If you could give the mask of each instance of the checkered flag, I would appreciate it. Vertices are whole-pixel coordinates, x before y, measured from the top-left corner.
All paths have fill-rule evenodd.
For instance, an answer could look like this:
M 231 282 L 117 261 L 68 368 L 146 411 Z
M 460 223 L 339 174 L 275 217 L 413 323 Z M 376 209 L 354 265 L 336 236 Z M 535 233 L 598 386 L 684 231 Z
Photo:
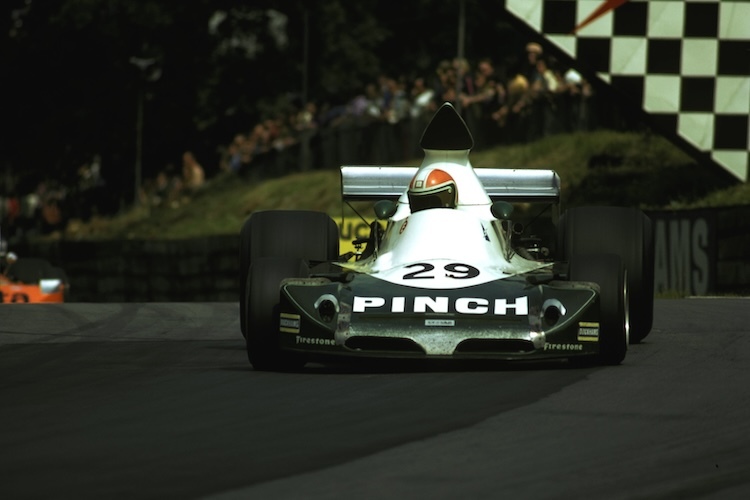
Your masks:
M 578 62 L 578 69 L 597 77 L 648 113 L 657 128 L 687 144 L 703 158 L 707 157 L 742 181 L 748 181 L 750 137 L 750 1 L 728 0 L 504 0 L 507 11 Z

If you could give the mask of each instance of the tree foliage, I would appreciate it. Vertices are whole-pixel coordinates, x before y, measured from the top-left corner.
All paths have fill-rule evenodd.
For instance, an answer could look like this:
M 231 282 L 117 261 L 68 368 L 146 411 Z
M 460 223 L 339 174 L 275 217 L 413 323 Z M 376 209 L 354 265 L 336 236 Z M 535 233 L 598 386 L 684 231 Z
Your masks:
M 11 130 L 3 137 L 0 168 L 72 179 L 77 168 L 96 154 L 102 155 L 105 175 L 111 182 L 129 185 L 135 156 L 136 120 L 139 98 L 144 98 L 144 173 L 149 176 L 169 162 L 177 163 L 183 150 L 195 150 L 208 169 L 215 165 L 216 147 L 229 141 L 234 132 L 245 130 L 281 105 L 299 104 L 304 96 L 317 101 L 349 99 L 382 74 L 429 77 L 440 59 L 455 57 L 458 1 L 414 0 L 407 2 L 379 2 L 375 0 L 300 0 L 239 2 L 231 0 L 193 0 L 184 3 L 150 0 L 10 0 L 0 10 L 3 20 L 3 111 Z M 502 20 L 501 3 L 467 0 L 467 57 L 503 57 L 516 51 L 515 40 Z M 142 70 L 133 62 L 139 60 L 153 62 Z

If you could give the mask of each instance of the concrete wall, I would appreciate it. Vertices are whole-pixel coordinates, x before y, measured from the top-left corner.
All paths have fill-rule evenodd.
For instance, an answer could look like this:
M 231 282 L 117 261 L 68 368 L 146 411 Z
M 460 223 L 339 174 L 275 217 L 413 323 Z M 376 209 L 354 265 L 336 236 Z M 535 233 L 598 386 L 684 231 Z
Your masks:
M 70 301 L 82 302 L 220 301 L 238 301 L 238 265 L 239 237 L 230 235 L 174 241 L 146 241 L 130 240 L 101 242 L 69 241 L 39 243 L 16 249 L 19 254 L 45 258 L 66 270 L 71 283 Z M 656 252 L 655 261 L 655 283 L 657 292 L 675 292 L 687 295 L 709 295 L 717 293 L 750 294 L 750 206 L 728 208 L 678 211 L 660 211 L 648 212 L 654 223 Z

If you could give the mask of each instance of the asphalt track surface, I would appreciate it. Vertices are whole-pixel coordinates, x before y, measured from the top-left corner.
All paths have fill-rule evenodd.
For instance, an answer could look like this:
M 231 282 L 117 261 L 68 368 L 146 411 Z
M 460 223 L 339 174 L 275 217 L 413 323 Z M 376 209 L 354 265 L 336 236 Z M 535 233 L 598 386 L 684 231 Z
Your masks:
M 311 498 L 445 498 L 750 498 L 750 302 L 749 298 L 659 300 L 656 304 L 655 327 L 645 343 L 632 347 L 621 367 L 572 368 L 562 363 L 468 367 L 417 364 L 413 366 L 312 365 L 299 373 L 255 373 L 247 363 L 235 304 L 85 304 L 0 306 L 0 498 Z

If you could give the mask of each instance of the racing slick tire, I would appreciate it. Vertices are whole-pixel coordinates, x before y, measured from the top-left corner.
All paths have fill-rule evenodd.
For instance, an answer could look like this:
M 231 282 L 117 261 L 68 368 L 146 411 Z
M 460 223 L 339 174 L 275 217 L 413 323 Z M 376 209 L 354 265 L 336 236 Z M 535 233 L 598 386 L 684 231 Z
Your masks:
M 570 256 L 578 254 L 615 254 L 620 256 L 627 275 L 629 296 L 630 343 L 639 343 L 651 332 L 653 322 L 654 286 L 654 239 L 652 222 L 642 211 L 633 208 L 594 206 L 569 209 L 560 218 L 558 229 L 558 248 L 561 252 L 561 260 L 569 260 Z
M 599 303 L 600 307 L 599 328 L 599 353 L 595 359 L 598 364 L 611 365 L 618 365 L 623 361 L 627 352 L 629 342 L 628 291 L 627 274 L 620 257 L 612 254 L 597 254 L 591 255 L 578 254 L 571 256 L 569 262 L 569 276 L 571 281 L 581 281 L 597 283 L 600 289 Z
M 239 273 L 239 301 L 242 305 L 246 298 L 246 286 L 249 269 L 253 260 L 265 257 L 291 257 L 304 259 L 311 263 L 333 261 L 338 258 L 339 246 L 338 229 L 334 221 L 326 213 L 303 210 L 270 210 L 253 213 L 245 222 L 240 232 Z M 240 323 L 242 335 L 246 337 L 246 322 L 245 309 L 240 307 Z
M 289 371 L 302 368 L 305 363 L 305 358 L 297 354 L 283 352 L 279 347 L 279 318 L 280 284 L 284 278 L 307 277 L 310 271 L 304 260 L 296 258 L 274 258 L 262 257 L 253 261 L 248 272 L 245 298 L 242 305 L 246 315 L 246 345 L 249 360 L 254 369 L 265 371 Z

